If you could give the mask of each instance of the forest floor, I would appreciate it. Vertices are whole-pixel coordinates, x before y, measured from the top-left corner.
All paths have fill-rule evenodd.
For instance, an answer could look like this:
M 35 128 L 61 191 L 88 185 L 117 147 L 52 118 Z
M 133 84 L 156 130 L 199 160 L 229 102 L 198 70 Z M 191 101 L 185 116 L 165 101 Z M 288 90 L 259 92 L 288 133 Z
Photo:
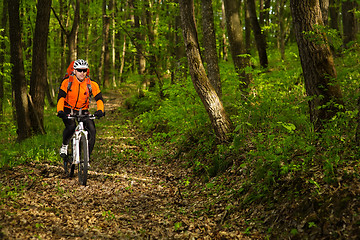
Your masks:
M 324 184 L 321 168 L 311 169 L 307 172 L 292 176 L 285 176 L 274 183 L 265 196 L 254 187 L 244 185 L 252 170 L 246 167 L 241 167 L 241 156 L 234 157 L 233 166 L 223 173 L 205 182 L 192 169 L 185 167 L 182 161 L 169 155 L 168 159 L 161 159 L 145 154 L 147 139 L 132 123 L 132 119 L 124 115 L 119 109 L 125 100 L 122 93 L 112 91 L 104 94 L 107 116 L 97 122 L 97 142 L 92 156 L 88 182 L 87 186 L 80 186 L 77 177 L 64 178 L 61 157 L 56 163 L 41 159 L 9 169 L 1 168 L 0 181 L 0 239 L 360 239 L 360 183 L 357 165 L 337 170 L 339 176 L 334 184 Z M 159 151 L 165 151 L 159 146 Z
M 7 198 L 0 198 L 0 239 L 263 239 L 258 232 L 246 232 L 247 226 L 244 219 L 239 215 L 233 213 L 230 220 L 226 204 L 219 200 L 221 196 L 214 193 L 210 194 L 204 184 L 198 184 L 190 180 L 184 183 L 183 179 L 190 179 L 191 172 L 174 162 L 164 163 L 159 164 L 151 160 L 138 158 L 120 163 L 109 154 L 109 150 L 119 152 L 131 149 L 134 155 L 139 147 L 136 143 L 144 137 L 139 135 L 130 123 L 121 136 L 103 134 L 120 128 L 115 126 L 104 128 L 97 127 L 97 141 L 92 159 L 87 186 L 80 186 L 77 177 L 65 178 L 63 174 L 62 159 L 56 164 L 44 161 L 36 161 L 10 169 L 2 169 L 0 176 L 0 186 L 6 190 Z M 105 106 L 107 110 L 106 121 L 112 122 L 125 121 L 117 109 L 124 102 L 120 94 L 113 92 L 106 96 Z

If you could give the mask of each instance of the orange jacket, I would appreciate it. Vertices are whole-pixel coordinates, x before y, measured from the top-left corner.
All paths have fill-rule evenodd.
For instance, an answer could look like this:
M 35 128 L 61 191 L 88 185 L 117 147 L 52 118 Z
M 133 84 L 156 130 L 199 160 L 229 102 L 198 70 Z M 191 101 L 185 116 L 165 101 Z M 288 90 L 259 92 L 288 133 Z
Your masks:
M 57 108 L 57 112 L 64 111 L 64 107 L 76 110 L 87 110 L 89 107 L 90 93 L 87 84 L 89 80 L 87 76 L 81 83 L 73 74 L 68 77 L 64 78 L 62 82 L 59 90 Z M 104 105 L 102 95 L 99 86 L 96 82 L 90 80 L 92 90 L 92 94 L 97 104 L 97 110 L 102 110 L 104 113 Z M 69 81 L 72 81 L 71 87 L 68 92 Z

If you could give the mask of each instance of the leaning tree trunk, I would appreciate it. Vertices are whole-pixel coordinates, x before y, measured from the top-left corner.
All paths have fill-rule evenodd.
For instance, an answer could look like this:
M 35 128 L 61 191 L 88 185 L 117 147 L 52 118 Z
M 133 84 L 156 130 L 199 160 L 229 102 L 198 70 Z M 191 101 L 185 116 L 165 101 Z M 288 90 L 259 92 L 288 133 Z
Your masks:
M 316 131 L 320 131 L 324 126 L 324 122 L 332 118 L 338 110 L 336 104 L 342 104 L 342 96 L 339 85 L 336 82 L 337 75 L 332 56 L 326 36 L 316 27 L 323 25 L 320 7 L 319 6 L 319 0 L 291 0 L 290 3 L 299 51 L 305 82 L 306 92 L 309 97 L 310 117 Z
M 205 69 L 202 62 L 199 47 L 195 22 L 193 0 L 183 0 L 179 2 L 180 9 L 180 13 L 182 24 L 182 29 L 187 56 L 189 67 L 189 69 L 194 86 L 199 96 L 202 101 L 211 121 L 212 126 L 219 141 L 223 142 L 228 140 L 228 133 L 230 133 L 232 128 L 231 123 L 219 98 L 215 90 L 207 77 Z
M 202 12 L 204 41 L 203 45 L 205 50 L 204 53 L 205 61 L 207 64 L 208 77 L 212 85 L 220 98 L 221 98 L 222 94 L 220 74 L 218 63 L 216 44 L 213 11 L 212 4 L 212 0 L 202 0 Z
M 45 134 L 44 125 L 44 105 L 45 93 L 47 89 L 47 42 L 48 36 L 50 15 L 51 5 L 51 0 L 39 0 L 37 6 L 37 14 L 35 30 L 33 44 L 33 50 L 32 71 L 30 79 L 30 97 L 31 95 L 33 106 L 32 104 L 31 124 L 35 134 Z
M 10 50 L 12 69 L 12 80 L 11 78 L 13 92 L 15 93 L 15 102 L 16 114 L 18 141 L 24 140 L 32 135 L 28 104 L 27 84 L 26 83 L 24 67 L 23 60 L 23 55 L 21 37 L 21 31 L 19 15 L 19 0 L 12 0 L 8 2 L 9 23 L 10 41 Z

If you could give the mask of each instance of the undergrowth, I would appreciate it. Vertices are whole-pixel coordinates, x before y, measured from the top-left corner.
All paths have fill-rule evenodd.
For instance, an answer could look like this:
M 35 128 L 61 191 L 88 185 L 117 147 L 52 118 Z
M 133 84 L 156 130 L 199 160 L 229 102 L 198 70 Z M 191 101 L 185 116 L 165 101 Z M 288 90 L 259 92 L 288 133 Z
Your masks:
M 287 50 L 286 60 L 280 60 L 278 52 L 270 52 L 269 57 L 271 63 L 267 70 L 252 69 L 251 73 L 254 78 L 247 96 L 238 89 L 238 80 L 233 70 L 232 63 L 222 62 L 220 67 L 221 73 L 223 95 L 222 99 L 225 107 L 235 127 L 231 142 L 227 144 L 217 145 L 209 120 L 202 104 L 193 87 L 190 77 L 183 82 L 175 84 L 168 83 L 165 87 L 165 99 L 160 99 L 155 93 L 150 93 L 143 98 L 137 99 L 139 106 L 145 102 L 151 107 L 136 118 L 136 122 L 143 130 L 152 134 L 151 141 L 164 144 L 165 148 L 173 148 L 177 150 L 171 157 L 177 159 L 184 163 L 186 167 L 191 167 L 196 174 L 201 176 L 206 181 L 230 168 L 240 171 L 248 168 L 245 185 L 251 183 L 252 189 L 260 196 L 272 191 L 277 181 L 297 175 L 304 174 L 318 168 L 317 177 L 306 175 L 316 189 L 319 180 L 327 184 L 336 184 L 340 169 L 348 165 L 357 165 L 358 149 L 354 138 L 357 121 L 357 100 L 359 96 L 357 81 L 359 77 L 357 49 L 353 49 L 343 53 L 342 57 L 336 59 L 336 67 L 338 74 L 338 81 L 343 91 L 344 111 L 338 113 L 326 126 L 325 130 L 320 134 L 314 132 L 313 127 L 309 119 L 308 100 L 305 90 L 300 61 L 296 47 L 292 47 Z

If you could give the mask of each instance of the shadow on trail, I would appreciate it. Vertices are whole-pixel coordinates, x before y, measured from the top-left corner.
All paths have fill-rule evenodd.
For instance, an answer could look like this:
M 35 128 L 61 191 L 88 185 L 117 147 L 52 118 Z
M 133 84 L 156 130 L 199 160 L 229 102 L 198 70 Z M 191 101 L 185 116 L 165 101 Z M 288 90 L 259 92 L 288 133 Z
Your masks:
M 185 186 L 183 181 L 189 173 L 186 169 L 176 168 L 171 164 L 151 164 L 139 160 L 134 152 L 137 148 L 135 130 L 123 125 L 118 119 L 122 116 L 116 111 L 118 106 L 112 102 L 112 107 L 108 107 L 107 115 L 103 123 L 99 124 L 97 141 L 88 179 L 87 186 L 80 186 L 77 177 L 77 171 L 73 178 L 63 178 L 63 170 L 60 156 L 58 163 L 48 163 L 38 162 L 30 163 L 6 170 L 0 175 L 0 185 L 4 196 L 0 200 L 0 238 L 5 239 L 251 239 L 240 232 L 243 221 L 239 218 L 225 229 L 221 226 L 228 215 L 221 204 L 215 206 L 208 197 L 207 192 L 195 183 Z

